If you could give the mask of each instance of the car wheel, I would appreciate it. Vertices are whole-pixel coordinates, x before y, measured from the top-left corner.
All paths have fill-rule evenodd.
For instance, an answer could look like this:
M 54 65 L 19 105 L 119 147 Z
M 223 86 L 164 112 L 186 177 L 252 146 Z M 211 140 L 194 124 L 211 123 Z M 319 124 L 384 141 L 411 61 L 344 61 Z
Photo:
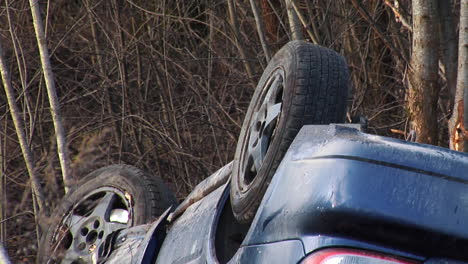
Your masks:
M 38 263 L 95 263 L 96 259 L 109 253 L 112 238 L 118 230 L 150 222 L 163 213 L 167 208 L 177 203 L 174 196 L 159 178 L 151 176 L 134 167 L 126 165 L 112 165 L 92 172 L 77 184 L 78 188 L 69 192 L 55 209 L 51 216 L 49 226 L 43 235 L 38 252 Z
M 252 220 L 269 183 L 284 155 L 298 132 L 303 125 L 314 124 L 343 123 L 345 119 L 348 91 L 348 71 L 346 63 L 342 56 L 331 50 L 302 41 L 293 41 L 284 46 L 270 61 L 259 82 L 253 96 L 243 123 L 235 154 L 231 182 L 231 201 L 234 214 L 237 220 L 244 223 Z

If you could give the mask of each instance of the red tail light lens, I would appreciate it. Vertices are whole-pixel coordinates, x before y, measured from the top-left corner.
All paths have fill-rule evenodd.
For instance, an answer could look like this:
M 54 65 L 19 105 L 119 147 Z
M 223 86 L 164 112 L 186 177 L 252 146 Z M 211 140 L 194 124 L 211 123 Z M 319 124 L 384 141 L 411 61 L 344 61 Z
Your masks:
M 338 248 L 331 248 L 312 253 L 304 259 L 302 260 L 301 264 L 417 264 L 417 262 L 383 254 L 361 250 Z

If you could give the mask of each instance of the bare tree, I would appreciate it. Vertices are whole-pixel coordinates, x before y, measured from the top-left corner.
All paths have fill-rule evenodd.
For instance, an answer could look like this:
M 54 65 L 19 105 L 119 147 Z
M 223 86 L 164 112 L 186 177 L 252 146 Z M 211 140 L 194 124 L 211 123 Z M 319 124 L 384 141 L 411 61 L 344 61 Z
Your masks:
M 452 115 L 449 122 L 450 148 L 460 151 L 467 150 L 468 145 L 466 141 L 468 134 L 466 131 L 467 123 L 467 99 L 468 91 L 467 93 L 468 71 L 467 63 L 468 57 L 467 53 L 468 41 L 468 33 L 467 35 L 468 19 L 467 0 L 462 0 L 461 2 L 460 15 L 458 53 L 458 69 L 456 87 Z
M 42 66 L 50 105 L 51 105 L 51 112 L 54 124 L 57 142 L 58 154 L 62 172 L 62 176 L 65 187 L 65 191 L 67 192 L 72 183 L 69 166 L 68 152 L 67 152 L 65 131 L 61 119 L 60 107 L 57 96 L 55 86 L 54 78 L 51 66 L 48 49 L 47 48 L 45 35 L 39 7 L 38 0 L 29 0 L 33 20 L 40 56 Z
M 441 60 L 444 66 L 444 73 L 450 98 L 449 99 L 449 106 L 453 108 L 453 104 L 455 96 L 457 73 L 457 40 L 456 27 L 454 15 L 452 11 L 452 7 L 453 1 L 449 0 L 438 0 L 438 7 L 440 19 L 440 43 L 441 53 L 442 57 Z
M 16 102 L 9 72 L 3 52 L 2 45 L 0 41 L 0 69 L 3 85 L 6 93 L 10 111 L 19 141 L 31 184 L 33 201 L 33 207 L 37 223 L 39 212 L 45 212 L 46 206 L 45 204 L 44 193 L 40 184 L 40 180 L 34 165 L 33 155 L 28 145 L 23 122 L 20 116 L 20 110 Z
M 440 44 L 442 58 L 441 61 L 444 67 L 444 73 L 449 97 L 447 106 L 452 114 L 448 122 L 449 144 L 450 148 L 455 150 L 459 149 L 459 145 L 457 142 L 458 134 L 456 127 L 461 122 L 457 122 L 459 115 L 458 107 L 461 99 L 462 93 L 456 92 L 457 80 L 457 67 L 458 47 L 456 29 L 455 31 L 456 23 L 452 9 L 453 1 L 439 0 L 438 2 L 438 6 L 440 14 L 440 35 L 441 39 Z
M 295 9 L 291 0 L 285 0 L 286 2 L 286 6 L 289 24 L 290 27 L 292 40 L 300 40 L 304 39 L 302 32 L 302 27 Z
M 464 127 L 463 131 L 464 141 L 464 151 L 468 153 L 468 134 L 466 130 L 468 127 L 468 0 L 461 0 L 461 4 L 459 40 L 458 74 L 457 83 L 457 93 L 464 93 L 464 109 L 463 113 L 464 119 Z
M 7 235 L 7 231 L 6 224 L 4 220 L 6 217 L 7 210 L 6 209 L 7 202 L 6 195 L 6 178 L 4 165 L 6 164 L 5 160 L 6 161 L 4 152 L 4 145 L 1 138 L 0 139 L 0 243 L 5 243 Z
M 416 141 L 422 143 L 433 144 L 437 144 L 438 134 L 437 109 L 438 97 L 440 89 L 438 82 L 438 42 L 438 34 L 433 34 L 438 31 L 437 0 L 413 0 L 412 10 L 413 16 L 413 28 L 412 51 L 410 65 L 409 82 L 410 86 L 408 100 L 408 106 L 416 134 Z
M 301 11 L 295 1 L 296 0 L 288 0 L 289 4 L 293 7 L 297 17 L 301 23 L 303 27 L 304 27 L 312 42 L 317 45 L 319 44 L 318 38 L 313 31 L 307 21 L 303 14 L 302 15 Z M 299 38 L 302 36 L 295 36 Z M 297 27 L 298 27 L 298 25 L 294 26 Z M 299 30 L 301 29 L 299 26 Z

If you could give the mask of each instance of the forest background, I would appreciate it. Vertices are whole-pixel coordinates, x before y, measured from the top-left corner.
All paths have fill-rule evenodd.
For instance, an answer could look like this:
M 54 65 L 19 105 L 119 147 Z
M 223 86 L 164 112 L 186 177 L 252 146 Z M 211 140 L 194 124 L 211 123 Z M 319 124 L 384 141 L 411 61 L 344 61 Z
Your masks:
M 345 56 L 351 72 L 348 117 L 367 116 L 369 133 L 414 140 L 459 150 L 463 148 L 463 88 L 466 84 L 466 26 L 467 0 L 212 0 L 182 1 L 160 0 L 149 1 L 139 0 L 1 0 L 0 5 L 0 50 L 8 78 L 2 77 L 3 89 L 0 93 L 0 239 L 14 262 L 32 262 L 36 255 L 38 235 L 35 223 L 56 205 L 64 194 L 63 168 L 57 153 L 66 151 L 64 158 L 69 186 L 94 169 L 110 164 L 127 163 L 164 178 L 180 200 L 184 198 L 196 184 L 232 159 L 240 127 L 257 81 L 271 56 L 288 41 L 300 38 L 332 49 Z M 45 80 L 35 32 L 30 3 L 37 4 L 51 66 L 64 139 L 58 141 Z M 43 196 L 43 213 L 39 211 L 32 195 L 35 183 Z M 18 128 L 12 120 L 14 113 L 23 127 Z M 13 98 L 8 102 L 7 85 Z M 17 111 L 12 110 L 12 102 L 17 106 Z M 19 136 L 23 135 L 23 147 Z

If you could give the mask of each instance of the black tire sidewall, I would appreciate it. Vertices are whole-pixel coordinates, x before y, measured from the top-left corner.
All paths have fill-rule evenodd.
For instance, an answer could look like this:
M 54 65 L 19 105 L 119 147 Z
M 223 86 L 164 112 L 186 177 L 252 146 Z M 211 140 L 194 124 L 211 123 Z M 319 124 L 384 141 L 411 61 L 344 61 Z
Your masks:
M 264 88 L 274 72 L 280 68 L 284 73 L 284 77 L 282 111 L 275 133 L 281 134 L 287 119 L 282 117 L 288 116 L 292 97 L 292 91 L 285 91 L 289 88 L 295 89 L 295 76 L 296 72 L 292 70 L 297 59 L 296 55 L 289 45 L 277 52 L 264 71 L 255 91 L 250 104 L 245 118 L 243 124 L 236 150 L 233 171 L 233 175 L 242 173 L 241 162 L 243 151 L 245 144 L 249 139 L 249 135 L 248 130 L 257 104 L 262 103 L 262 98 L 263 90 L 258 87 Z M 268 184 L 268 177 L 259 177 L 259 175 L 269 175 L 272 166 L 265 166 L 271 164 L 277 155 L 279 146 L 278 142 L 281 137 L 275 136 L 272 141 L 264 159 L 263 165 L 257 175 L 249 185 L 245 191 L 242 191 L 241 177 L 233 177 L 231 183 L 231 201 L 233 204 L 233 210 L 234 214 L 238 220 L 244 220 L 245 217 L 249 218 L 251 216 L 247 216 L 249 204 L 254 200 L 260 199 L 263 194 L 260 188 Z
M 303 125 L 315 123 L 333 123 L 344 122 L 346 110 L 347 90 L 347 71 L 346 64 L 343 58 L 333 51 L 302 41 L 293 41 L 284 46 L 270 61 L 261 78 L 255 91 L 244 120 L 235 154 L 231 182 L 231 199 L 233 214 L 239 222 L 248 222 L 252 220 L 273 175 L 295 136 Z M 243 177 L 238 176 L 242 173 L 241 163 L 244 153 L 243 149 L 249 139 L 249 127 L 257 104 L 262 103 L 262 91 L 272 75 L 279 67 L 284 71 L 283 90 L 282 109 L 273 139 L 266 154 L 261 168 L 254 179 L 247 185 L 241 182 Z M 336 114 L 330 114 L 324 118 L 306 118 L 302 116 L 305 110 L 299 113 L 293 104 L 306 102 L 305 94 L 311 91 L 297 91 L 306 88 L 303 84 L 297 83 L 299 78 L 322 78 L 319 72 L 311 74 L 308 68 L 304 68 L 300 61 L 301 50 L 309 49 L 322 56 L 333 58 L 338 65 L 338 74 L 343 74 L 343 80 L 337 83 L 343 94 L 336 100 L 340 106 Z M 318 87 L 323 90 L 328 87 Z M 311 99 L 311 104 L 316 103 Z

